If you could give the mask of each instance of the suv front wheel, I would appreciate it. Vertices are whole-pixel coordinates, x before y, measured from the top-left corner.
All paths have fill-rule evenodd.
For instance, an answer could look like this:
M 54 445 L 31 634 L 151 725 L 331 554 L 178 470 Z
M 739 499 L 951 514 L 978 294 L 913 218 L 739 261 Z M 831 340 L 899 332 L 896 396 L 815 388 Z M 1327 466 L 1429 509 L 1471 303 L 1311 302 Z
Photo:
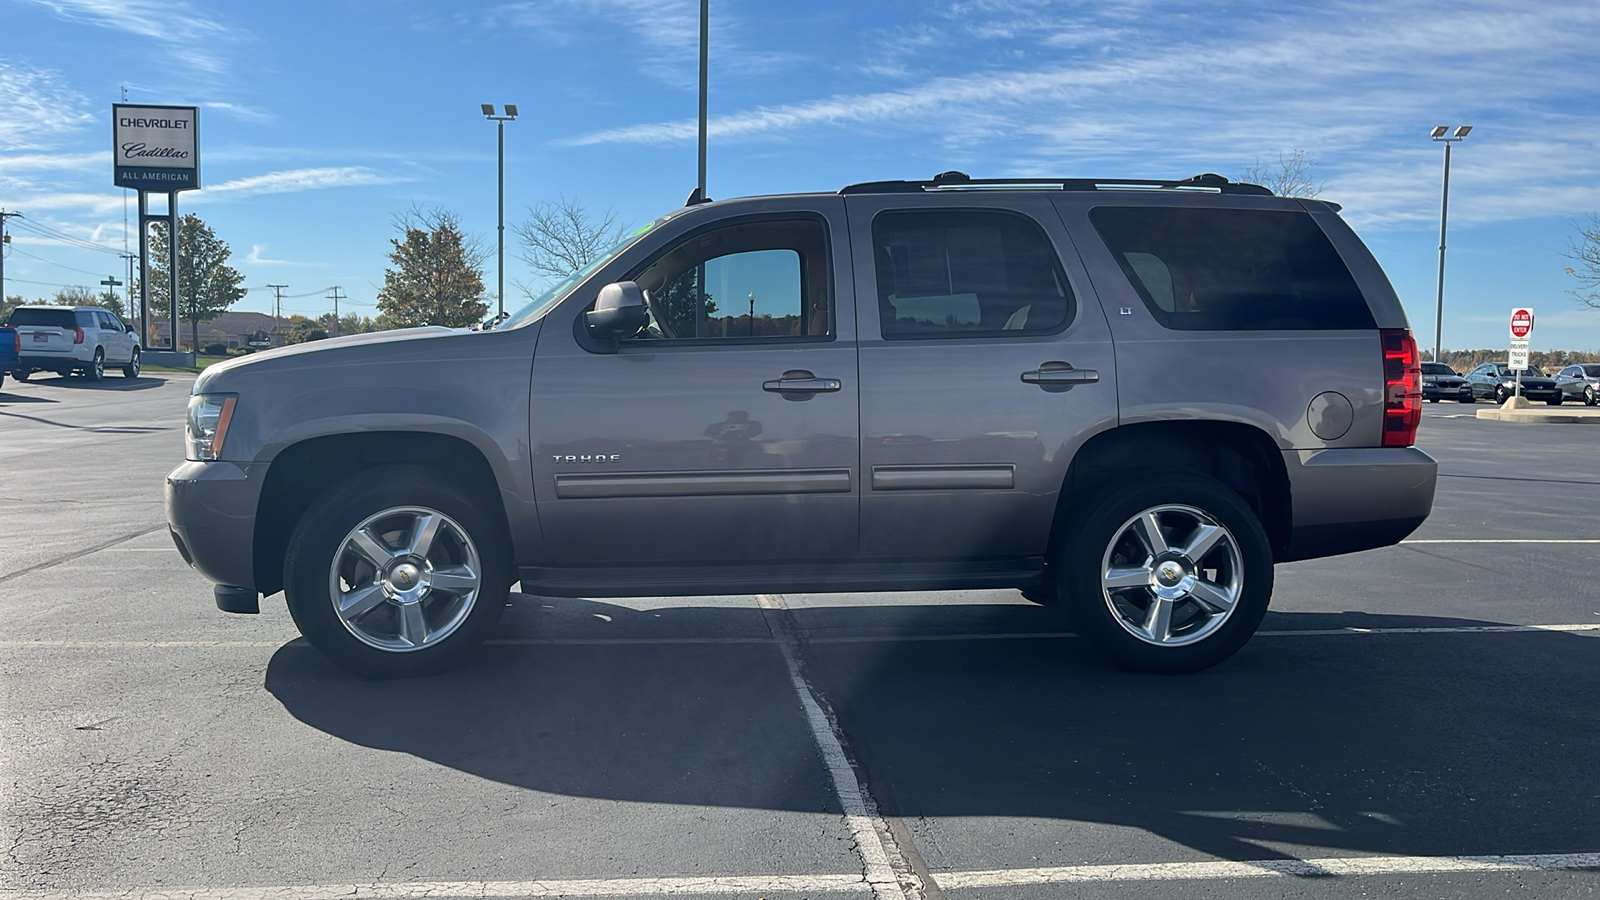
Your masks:
M 328 491 L 307 510 L 290 539 L 285 558 L 285 592 L 291 615 L 307 640 L 334 663 L 360 674 L 381 677 L 402 677 L 436 673 L 457 664 L 491 633 L 506 603 L 510 579 L 502 528 L 480 510 L 485 504 L 432 470 L 397 465 L 366 470 Z
M 1271 547 L 1254 511 L 1237 493 L 1210 479 L 1173 475 L 1114 490 L 1095 504 L 1061 554 L 1059 590 L 1073 605 L 1079 628 L 1114 665 L 1131 671 L 1170 674 L 1200 671 L 1231 657 L 1254 634 L 1268 607 L 1274 574 Z

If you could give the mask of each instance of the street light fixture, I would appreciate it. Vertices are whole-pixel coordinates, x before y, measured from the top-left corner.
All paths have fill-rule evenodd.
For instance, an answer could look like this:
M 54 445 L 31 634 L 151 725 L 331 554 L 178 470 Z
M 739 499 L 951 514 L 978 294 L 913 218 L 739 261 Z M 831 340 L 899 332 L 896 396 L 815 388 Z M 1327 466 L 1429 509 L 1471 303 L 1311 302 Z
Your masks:
M 1445 148 L 1444 157 L 1440 239 L 1436 307 L 1436 331 L 1433 361 L 1441 363 L 1442 314 L 1449 179 L 1451 152 L 1451 145 L 1465 138 L 1474 128 L 1470 125 L 1457 126 L 1451 135 L 1450 126 L 1440 125 L 1433 128 L 1430 133 L 1432 140 L 1443 143 Z
M 504 299 L 504 122 L 516 120 L 518 110 L 516 104 L 505 104 L 504 115 L 497 115 L 495 104 L 481 104 L 481 110 L 486 119 L 497 123 L 498 137 L 498 270 L 497 297 L 498 305 L 496 323 L 505 318 Z

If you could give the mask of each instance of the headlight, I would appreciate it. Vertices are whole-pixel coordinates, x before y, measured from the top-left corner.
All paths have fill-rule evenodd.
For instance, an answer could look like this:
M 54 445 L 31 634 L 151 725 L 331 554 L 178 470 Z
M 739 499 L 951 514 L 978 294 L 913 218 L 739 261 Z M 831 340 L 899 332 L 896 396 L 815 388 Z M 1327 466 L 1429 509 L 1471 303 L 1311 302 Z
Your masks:
M 238 396 L 231 394 L 203 394 L 192 396 L 188 408 L 186 432 L 186 455 L 189 460 L 206 461 L 219 459 Z

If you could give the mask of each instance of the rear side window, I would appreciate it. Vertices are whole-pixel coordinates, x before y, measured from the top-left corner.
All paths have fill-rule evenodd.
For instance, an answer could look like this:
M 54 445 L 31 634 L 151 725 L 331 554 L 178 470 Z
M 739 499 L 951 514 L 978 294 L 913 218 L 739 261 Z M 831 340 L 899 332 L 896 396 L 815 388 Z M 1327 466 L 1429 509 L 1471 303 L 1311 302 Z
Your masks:
M 1001 211 L 911 210 L 881 212 L 872 223 L 882 337 L 889 339 L 1025 335 L 1061 331 L 1074 317 L 1074 299 L 1054 249 L 1037 224 L 1018 215 Z
M 1328 330 L 1376 328 L 1375 321 L 1355 281 L 1325 234 L 1304 212 L 1164 207 L 1098 207 L 1090 212 L 1090 219 L 1147 307 L 1164 327 L 1185 330 Z
M 19 308 L 12 311 L 7 324 L 14 326 L 37 326 L 71 328 L 77 327 L 73 311 L 69 309 L 51 309 Z

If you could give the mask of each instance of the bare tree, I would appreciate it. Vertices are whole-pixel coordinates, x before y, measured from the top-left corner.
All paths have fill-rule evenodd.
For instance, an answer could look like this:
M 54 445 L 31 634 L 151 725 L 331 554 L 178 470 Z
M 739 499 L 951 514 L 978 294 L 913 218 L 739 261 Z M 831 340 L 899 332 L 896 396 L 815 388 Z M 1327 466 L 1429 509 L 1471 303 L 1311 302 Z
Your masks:
M 1258 156 L 1252 165 L 1247 168 L 1239 181 L 1261 185 L 1273 191 L 1276 195 L 1286 197 L 1315 198 L 1322 193 L 1325 183 L 1313 177 L 1312 170 L 1319 164 L 1303 148 L 1286 152 L 1279 151 L 1277 164 L 1265 163 Z
M 529 209 L 529 218 L 512 227 L 522 246 L 519 256 L 536 274 L 555 279 L 562 279 L 582 269 L 620 241 L 626 234 L 626 226 L 617 223 L 615 213 L 609 209 L 600 214 L 592 214 L 576 199 L 569 199 L 563 195 L 556 201 L 542 201 Z
M 1576 279 L 1581 287 L 1576 290 L 1569 290 L 1568 293 L 1580 302 L 1592 308 L 1600 309 L 1600 215 L 1591 214 L 1586 224 L 1574 223 L 1578 233 L 1577 238 L 1569 238 L 1569 247 L 1565 255 L 1579 264 L 1575 267 L 1566 267 L 1565 272 Z

